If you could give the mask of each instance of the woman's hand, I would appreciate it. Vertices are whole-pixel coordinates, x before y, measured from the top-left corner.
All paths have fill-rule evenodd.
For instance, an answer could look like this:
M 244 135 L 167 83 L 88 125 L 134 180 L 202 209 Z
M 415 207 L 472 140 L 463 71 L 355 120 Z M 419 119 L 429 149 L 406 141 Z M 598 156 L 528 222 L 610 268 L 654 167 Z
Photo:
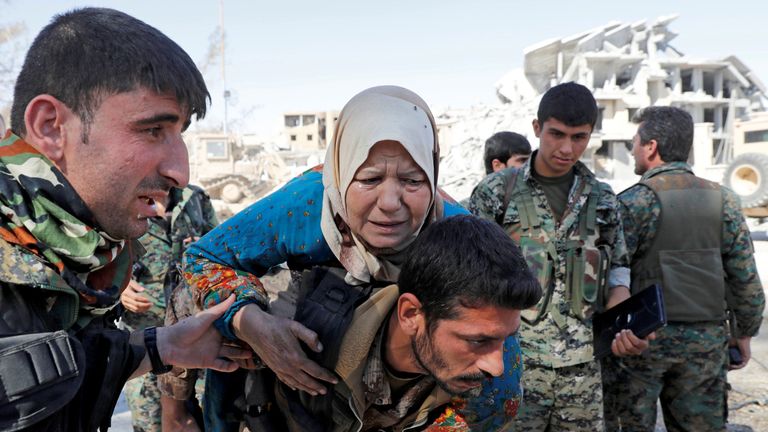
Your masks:
M 313 395 L 326 394 L 327 390 L 324 384 L 320 380 L 334 384 L 338 382 L 337 377 L 308 358 L 303 351 L 299 342 L 303 342 L 311 349 L 317 352 L 321 352 L 323 348 L 316 333 L 297 322 L 292 320 L 271 315 L 261 310 L 257 305 L 251 304 L 243 307 L 234 315 L 233 324 L 235 334 L 239 339 L 249 344 L 265 365 L 273 371 L 280 380 L 291 388 L 305 391 Z

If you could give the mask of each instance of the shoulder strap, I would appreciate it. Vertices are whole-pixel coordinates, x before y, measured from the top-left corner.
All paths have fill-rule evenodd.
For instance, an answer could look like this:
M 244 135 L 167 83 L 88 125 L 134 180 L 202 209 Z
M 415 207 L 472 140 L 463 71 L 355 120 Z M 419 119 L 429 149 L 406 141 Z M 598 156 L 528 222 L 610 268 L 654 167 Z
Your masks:
M 355 286 L 347 284 L 344 279 L 346 272 L 343 268 L 325 267 L 315 267 L 303 272 L 301 286 L 294 319 L 310 329 L 316 332 L 324 348 L 320 354 L 308 349 L 304 349 L 309 357 L 324 367 L 332 370 L 336 363 L 341 342 L 352 319 L 356 308 L 369 298 L 374 286 L 370 284 Z
M 519 170 L 515 170 L 516 172 L 513 182 L 513 188 L 511 193 L 510 200 L 515 202 L 520 218 L 521 228 L 525 231 L 537 231 L 541 226 L 541 222 L 539 218 L 536 206 L 533 199 L 533 192 L 527 183 L 519 174 Z
M 597 205 L 600 198 L 600 187 L 598 183 L 585 186 L 590 188 L 587 200 L 582 211 L 585 211 L 584 217 L 580 217 L 579 224 L 579 236 L 581 240 L 585 240 L 590 235 L 596 234 L 597 226 Z
M 500 226 L 503 225 L 503 219 L 506 214 L 508 205 L 510 203 L 514 187 L 517 177 L 517 169 L 506 169 L 502 171 L 505 182 L 505 191 L 502 203 L 502 211 L 497 217 L 497 222 Z

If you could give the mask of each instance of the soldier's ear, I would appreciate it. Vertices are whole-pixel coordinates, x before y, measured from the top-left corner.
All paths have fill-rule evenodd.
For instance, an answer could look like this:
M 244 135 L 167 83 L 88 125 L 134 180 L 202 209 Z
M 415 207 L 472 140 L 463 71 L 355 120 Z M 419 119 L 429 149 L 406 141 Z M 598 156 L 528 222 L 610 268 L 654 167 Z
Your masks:
M 63 171 L 65 148 L 73 133 L 80 130 L 81 123 L 79 117 L 72 112 L 64 103 L 51 95 L 43 94 L 35 97 L 28 104 L 25 111 L 25 121 L 26 133 L 23 137 L 26 142 L 34 147 L 59 167 Z
M 661 159 L 658 150 L 658 142 L 654 139 L 650 139 L 645 145 L 647 149 L 647 153 L 646 153 L 649 160 L 653 160 L 657 158 Z
M 414 336 L 426 325 L 421 303 L 416 296 L 411 293 L 403 293 L 398 299 L 396 312 L 399 326 L 404 333 L 410 336 Z
M 538 138 L 540 137 L 541 129 L 541 125 L 537 118 L 532 121 L 533 131 L 534 129 L 534 135 Z
M 506 164 L 498 159 L 493 159 L 491 163 L 493 171 L 494 172 L 496 172 L 502 170 L 506 168 Z

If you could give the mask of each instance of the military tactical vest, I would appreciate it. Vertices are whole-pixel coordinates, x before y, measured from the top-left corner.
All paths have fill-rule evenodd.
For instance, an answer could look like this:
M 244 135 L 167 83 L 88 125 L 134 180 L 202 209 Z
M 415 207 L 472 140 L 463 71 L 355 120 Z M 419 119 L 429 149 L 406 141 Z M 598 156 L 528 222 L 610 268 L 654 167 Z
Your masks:
M 723 203 L 723 195 L 719 185 L 687 173 L 659 174 L 639 183 L 653 191 L 660 203 L 661 209 L 656 235 L 650 247 L 642 257 L 633 260 L 631 267 L 631 289 L 633 294 L 654 283 L 660 283 L 662 287 L 668 320 L 690 322 L 724 320 L 726 307 L 726 289 L 721 252 Z
M 94 431 L 98 428 L 107 429 L 122 386 L 144 357 L 144 347 L 130 344 L 128 333 L 115 329 L 114 322 L 118 310 L 110 308 L 89 310 L 87 314 L 80 312 L 77 293 L 55 272 L 46 266 L 39 257 L 0 240 L 0 319 L 0 430 Z
M 597 246 L 588 238 L 597 234 L 597 206 L 599 199 L 599 188 L 589 182 L 585 182 L 585 192 L 588 198 L 579 217 L 579 228 L 565 241 L 565 277 L 566 295 L 570 302 L 573 314 L 581 320 L 587 318 L 584 312 L 585 306 L 590 306 L 599 312 L 604 306 L 608 288 L 608 275 L 610 268 L 611 247 L 605 245 Z M 527 324 L 536 325 L 553 307 L 551 300 L 555 285 L 555 272 L 560 263 L 559 253 L 553 240 L 547 240 L 543 234 L 542 226 L 533 198 L 533 191 L 516 169 L 508 169 L 503 171 L 506 178 L 506 187 L 503 205 L 503 212 L 496 221 L 503 227 L 509 203 L 514 202 L 519 214 L 519 222 L 513 222 L 511 226 L 505 228 L 512 238 L 517 242 L 530 269 L 539 282 L 544 294 L 535 309 L 523 311 L 522 318 Z

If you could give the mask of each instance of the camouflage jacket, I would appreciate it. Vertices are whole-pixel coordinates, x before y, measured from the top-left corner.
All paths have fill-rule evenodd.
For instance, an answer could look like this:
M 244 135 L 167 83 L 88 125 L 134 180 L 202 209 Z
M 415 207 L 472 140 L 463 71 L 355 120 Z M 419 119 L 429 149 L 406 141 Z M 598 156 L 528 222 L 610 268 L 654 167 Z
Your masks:
M 36 296 L 47 304 L 47 312 L 55 320 L 57 329 L 83 328 L 93 316 L 100 316 L 118 304 L 120 290 L 127 285 L 130 275 L 130 265 L 135 255 L 141 252 L 138 243 L 112 239 L 98 228 L 93 215 L 60 171 L 46 157 L 8 130 L 0 145 L 0 239 L 6 243 L 0 282 L 35 287 L 39 292 Z
M 10 403 L 3 405 L 0 429 L 7 429 L 10 422 L 30 426 L 30 430 L 64 430 L 71 431 L 105 429 L 123 384 L 144 356 L 144 347 L 129 344 L 129 333 L 114 328 L 113 317 L 121 289 L 126 286 L 130 278 L 130 264 L 140 247 L 137 243 L 114 240 L 99 229 L 92 214 L 60 171 L 38 151 L 8 131 L 0 144 L 0 292 L 0 343 L 5 355 L 1 362 L 12 370 L 12 378 L 0 372 L 3 394 Z M 34 349 L 43 346 L 25 342 L 39 334 L 67 330 L 69 340 L 79 341 L 65 346 L 50 344 L 46 350 Z M 62 382 L 72 391 L 68 396 L 61 389 Z M 78 368 L 72 369 L 68 357 L 76 362 Z M 69 381 L 72 377 L 80 377 L 77 382 Z
M 197 186 L 190 185 L 182 189 L 172 189 L 170 200 L 175 204 L 164 219 L 156 218 L 151 219 L 148 232 L 139 239 L 146 252 L 134 265 L 133 279 L 145 288 L 144 293 L 153 304 L 147 312 L 139 314 L 128 311 L 123 316 L 123 322 L 133 329 L 164 325 L 166 300 L 181 278 L 181 262 L 184 251 L 192 239 L 199 238 L 218 225 L 215 213 L 207 194 Z
M 723 199 L 723 218 L 721 252 L 726 279 L 733 293 L 734 304 L 729 305 L 736 315 L 740 335 L 756 336 L 762 320 L 762 314 L 765 304 L 764 294 L 754 258 L 752 241 L 742 213 L 738 196 L 728 188 L 722 187 Z M 628 252 L 631 260 L 644 256 L 654 239 L 662 209 L 659 200 L 651 189 L 640 184 L 636 184 L 619 194 Z M 663 174 L 686 172 L 693 174 L 690 166 L 683 162 L 673 162 L 649 170 L 642 176 L 641 181 Z
M 529 363 L 558 368 L 593 361 L 593 337 L 591 316 L 598 304 L 594 297 L 584 301 L 581 294 L 571 292 L 575 278 L 584 287 L 596 284 L 601 272 L 591 261 L 576 261 L 580 254 L 598 256 L 606 254 L 601 260 L 607 267 L 608 287 L 629 286 L 629 269 L 617 199 L 609 186 L 601 182 L 579 161 L 574 165 L 575 174 L 562 220 L 558 222 L 553 215 L 544 192 L 531 173 L 531 165 L 538 153 L 534 152 L 531 159 L 519 170 L 512 169 L 489 175 L 475 188 L 470 199 L 470 213 L 499 223 L 521 247 L 533 272 L 538 276 L 545 294 L 534 311 L 525 311 L 524 316 L 535 323 L 521 325 L 520 345 Z M 515 199 L 510 199 L 506 208 L 502 208 L 507 193 L 507 182 L 515 176 L 525 183 L 532 196 L 532 209 L 519 208 Z M 591 194 L 596 202 L 593 216 L 587 204 Z M 523 229 L 533 218 L 539 221 L 530 229 Z M 583 238 L 585 227 L 590 227 L 587 237 Z M 533 256 L 542 256 L 542 260 L 532 260 Z M 541 269 L 541 262 L 551 267 Z

